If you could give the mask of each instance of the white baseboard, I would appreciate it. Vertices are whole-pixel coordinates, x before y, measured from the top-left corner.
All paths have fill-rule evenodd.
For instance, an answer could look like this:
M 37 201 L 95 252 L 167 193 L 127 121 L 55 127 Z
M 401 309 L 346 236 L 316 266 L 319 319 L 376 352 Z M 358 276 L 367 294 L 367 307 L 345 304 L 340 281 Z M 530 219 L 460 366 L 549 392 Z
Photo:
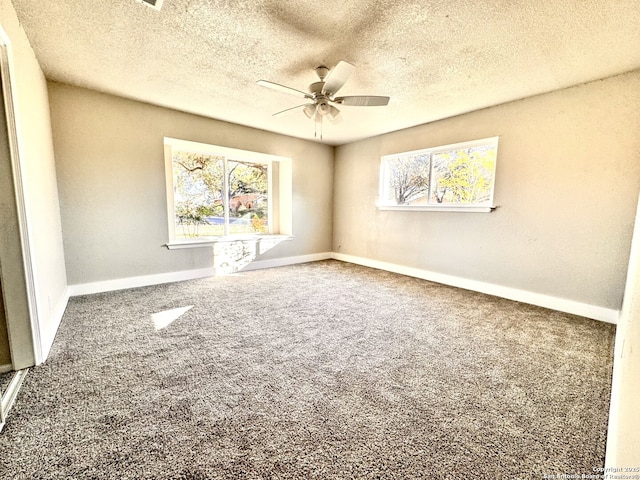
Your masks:
M 0 397 L 0 431 L 1 431 L 6 421 L 7 416 L 13 405 L 17 397 L 18 393 L 27 374 L 29 369 L 24 369 L 15 372 L 12 379 L 4 392 L 3 391 Z
M 333 258 L 332 253 L 330 252 L 322 252 L 324 253 L 311 254 L 280 258 L 269 260 L 260 260 L 251 262 L 248 266 L 241 271 L 247 271 L 270 268 L 278 267 L 303 263 L 325 260 Z
M 69 285 L 70 297 L 126 289 L 189 280 L 211 276 L 215 274 L 214 268 L 207 268 L 203 269 L 199 269 L 150 275 L 123 278 L 89 283 Z
M 361 257 L 333 252 L 331 258 L 338 260 L 409 276 L 500 297 L 585 317 L 609 323 L 616 324 L 619 316 L 619 311 L 533 292 L 493 284 L 411 267 Z
M 319 253 L 251 262 L 243 271 L 262 269 L 330 259 L 337 260 L 392 272 L 500 297 L 577 315 L 609 323 L 617 324 L 620 311 L 537 293 L 425 270 L 356 256 L 332 252 Z M 215 274 L 214 268 L 201 269 L 142 276 L 72 285 L 68 289 L 68 297 L 118 290 L 207 277 Z M 62 307 L 60 318 L 64 310 Z
M 89 294 L 100 293 L 110 291 L 154 285 L 201 278 L 215 275 L 215 268 L 209 268 L 133 277 L 81 284 L 69 285 L 69 297 Z M 321 253 L 302 255 L 290 257 L 279 258 L 271 260 L 260 260 L 252 262 L 241 271 L 247 271 L 309 262 L 329 259 L 333 257 L 330 251 Z

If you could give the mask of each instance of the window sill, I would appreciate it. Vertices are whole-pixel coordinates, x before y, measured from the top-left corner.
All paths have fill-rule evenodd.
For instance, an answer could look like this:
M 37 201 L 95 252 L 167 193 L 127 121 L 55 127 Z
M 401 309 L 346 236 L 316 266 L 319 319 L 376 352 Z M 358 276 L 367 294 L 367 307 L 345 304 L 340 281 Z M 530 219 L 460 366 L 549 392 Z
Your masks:
M 379 205 L 376 207 L 380 210 L 386 210 L 390 211 L 394 210 L 399 211 L 417 211 L 452 212 L 482 213 L 489 213 L 499 207 L 495 206 L 456 206 L 452 205 L 442 206 L 413 206 L 391 205 Z
M 282 241 L 294 239 L 292 235 L 267 234 L 248 234 L 244 235 L 231 235 L 215 237 L 209 237 L 190 240 L 183 239 L 172 241 L 164 245 L 168 250 L 211 247 L 218 243 L 227 242 L 242 242 L 253 241 L 258 242 L 264 240 L 273 240 Z

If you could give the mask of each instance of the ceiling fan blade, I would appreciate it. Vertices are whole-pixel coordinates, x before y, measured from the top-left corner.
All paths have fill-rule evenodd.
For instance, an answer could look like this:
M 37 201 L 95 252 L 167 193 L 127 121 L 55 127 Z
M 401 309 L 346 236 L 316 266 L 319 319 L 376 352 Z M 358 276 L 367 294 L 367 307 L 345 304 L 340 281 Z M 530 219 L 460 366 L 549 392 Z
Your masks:
M 304 98 L 313 98 L 310 94 L 304 92 L 290 87 L 285 86 L 272 82 L 264 80 L 260 80 L 256 82 L 259 85 L 289 94 Z
M 325 83 L 322 90 L 322 93 L 327 93 L 331 95 L 335 94 L 345 83 L 355 69 L 356 67 L 344 61 L 340 61 L 328 75 L 324 81 Z
M 336 103 L 349 106 L 386 106 L 389 102 L 390 98 L 386 96 L 346 96 L 344 97 L 337 97 L 333 100 Z
M 313 105 L 311 104 L 302 104 L 274 113 L 272 116 L 277 117 L 282 116 L 286 114 L 291 111 L 301 107 L 304 107 L 308 105 Z

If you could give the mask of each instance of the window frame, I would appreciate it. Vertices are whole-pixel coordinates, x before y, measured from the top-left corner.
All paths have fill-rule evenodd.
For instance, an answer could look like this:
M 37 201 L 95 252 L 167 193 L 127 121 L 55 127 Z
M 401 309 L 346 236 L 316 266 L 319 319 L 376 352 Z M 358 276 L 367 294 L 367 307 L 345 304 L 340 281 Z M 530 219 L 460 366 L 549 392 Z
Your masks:
M 165 174 L 166 186 L 167 214 L 169 241 L 165 246 L 172 249 L 209 246 L 219 242 L 249 240 L 264 238 L 284 237 L 291 238 L 291 159 L 286 157 L 185 140 L 169 137 L 164 137 Z M 224 233 L 221 235 L 186 238 L 176 236 L 173 159 L 173 151 L 178 151 L 224 157 L 224 191 L 228 192 L 227 163 L 235 161 L 267 165 L 267 185 L 268 192 L 267 207 L 268 233 L 229 233 L 229 205 L 224 205 Z
M 496 209 L 494 202 L 499 136 L 474 140 L 416 150 L 385 155 L 381 157 L 380 164 L 378 197 L 376 206 L 379 210 L 418 211 L 463 212 L 490 212 Z M 432 203 L 434 169 L 433 158 L 436 154 L 481 146 L 494 146 L 496 151 L 496 158 L 493 165 L 492 176 L 492 182 L 489 201 L 479 204 L 444 204 Z M 429 155 L 429 182 L 428 203 L 416 205 L 400 205 L 383 200 L 388 183 L 388 179 L 386 175 L 387 163 L 400 157 L 419 155 Z

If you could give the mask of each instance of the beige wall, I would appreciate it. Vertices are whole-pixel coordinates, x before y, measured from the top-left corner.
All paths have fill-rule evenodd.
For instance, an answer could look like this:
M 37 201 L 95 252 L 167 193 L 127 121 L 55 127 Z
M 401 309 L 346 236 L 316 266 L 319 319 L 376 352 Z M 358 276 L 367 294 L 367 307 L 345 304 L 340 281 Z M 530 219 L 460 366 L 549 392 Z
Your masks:
M 163 144 L 164 136 L 283 156 L 292 158 L 293 182 L 293 240 L 281 243 L 258 259 L 262 260 L 326 252 L 331 250 L 332 218 L 333 148 L 328 146 L 201 117 L 58 83 L 49 83 L 53 134 L 56 156 L 68 280 L 70 285 L 212 267 L 212 248 L 168 250 L 163 246 L 168 240 Z
M 637 195 L 640 185 L 640 72 L 636 72 L 487 109 L 338 147 L 336 152 L 334 210 L 334 251 L 342 253 L 397 264 L 547 295 L 612 309 L 620 309 L 625 279 Z M 376 209 L 380 155 L 488 137 L 500 135 L 494 202 L 500 207 L 492 213 L 422 212 L 380 211 Z

